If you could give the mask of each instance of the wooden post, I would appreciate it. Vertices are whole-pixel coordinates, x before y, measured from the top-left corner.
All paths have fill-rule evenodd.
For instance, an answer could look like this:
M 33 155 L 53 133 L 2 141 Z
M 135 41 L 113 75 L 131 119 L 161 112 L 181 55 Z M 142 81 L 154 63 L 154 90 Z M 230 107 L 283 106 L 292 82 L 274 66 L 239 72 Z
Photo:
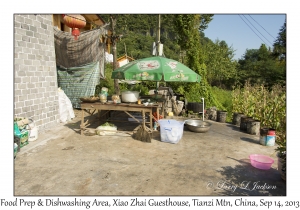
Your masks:
M 157 30 L 156 43 L 156 53 L 157 57 L 159 55 L 159 51 L 158 47 L 159 49 L 160 39 L 160 13 L 158 16 Z
M 157 29 L 156 44 L 156 56 L 160 55 L 159 54 L 159 50 L 160 38 L 160 24 L 161 26 L 160 21 L 160 13 L 158 16 L 158 24 Z M 157 82 L 156 85 L 156 91 L 158 91 L 159 86 L 159 82 Z
M 111 15 L 110 17 L 111 21 L 111 27 L 112 31 L 111 38 L 112 43 L 113 59 L 113 70 L 117 69 L 118 68 L 117 59 L 117 44 L 116 42 L 118 37 L 115 34 L 115 33 L 114 29 L 116 24 L 116 20 L 115 16 Z M 118 95 L 120 95 L 119 81 L 118 79 L 114 79 L 114 85 L 115 93 Z

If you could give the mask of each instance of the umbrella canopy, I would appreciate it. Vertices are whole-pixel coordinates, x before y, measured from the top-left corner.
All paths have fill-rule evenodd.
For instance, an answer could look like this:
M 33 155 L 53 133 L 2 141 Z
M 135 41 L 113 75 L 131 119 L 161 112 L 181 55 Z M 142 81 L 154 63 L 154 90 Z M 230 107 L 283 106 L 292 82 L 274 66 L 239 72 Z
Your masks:
M 188 67 L 181 63 L 177 61 L 163 57 L 156 56 L 154 57 L 150 57 L 137 60 L 131 62 L 117 69 L 112 72 L 112 79 L 133 80 L 159 81 L 172 82 L 200 82 L 201 76 L 199 75 Z

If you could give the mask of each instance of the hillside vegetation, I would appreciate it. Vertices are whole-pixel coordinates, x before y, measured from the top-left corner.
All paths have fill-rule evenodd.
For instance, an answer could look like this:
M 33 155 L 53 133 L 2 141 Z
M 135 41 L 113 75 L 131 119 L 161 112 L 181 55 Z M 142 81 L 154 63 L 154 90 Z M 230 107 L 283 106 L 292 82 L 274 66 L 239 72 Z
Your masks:
M 231 47 L 223 40 L 215 40 L 213 41 L 206 37 L 204 32 L 213 18 L 212 14 L 161 14 L 160 40 L 163 45 L 163 52 L 165 57 L 180 61 L 201 75 L 202 79 L 200 83 L 167 83 L 166 86 L 170 86 L 176 93 L 184 95 L 189 101 L 200 102 L 203 96 L 206 102 L 206 107 L 216 107 L 220 110 L 226 110 L 232 112 L 231 94 L 228 94 L 236 87 L 243 88 L 247 81 L 249 85 L 263 85 L 270 91 L 275 84 L 285 88 L 286 74 L 286 63 L 285 38 L 286 24 L 284 24 L 279 32 L 277 40 L 274 43 L 273 50 L 267 49 L 263 43 L 259 49 L 247 49 L 243 57 L 237 61 L 233 59 L 235 50 Z M 126 54 L 134 59 L 138 59 L 152 56 L 152 46 L 157 37 L 158 18 L 158 14 L 120 14 L 113 17 L 116 18 L 115 34 L 123 34 L 122 39 L 118 40 L 117 45 L 117 58 Z M 145 82 L 141 85 L 149 89 L 156 87 L 154 82 Z M 100 15 L 107 22 L 111 22 L 110 14 Z M 107 79 L 100 83 L 100 87 L 110 81 L 109 75 L 106 75 Z M 113 92 L 113 85 L 109 89 Z M 126 89 L 126 85 L 120 87 Z

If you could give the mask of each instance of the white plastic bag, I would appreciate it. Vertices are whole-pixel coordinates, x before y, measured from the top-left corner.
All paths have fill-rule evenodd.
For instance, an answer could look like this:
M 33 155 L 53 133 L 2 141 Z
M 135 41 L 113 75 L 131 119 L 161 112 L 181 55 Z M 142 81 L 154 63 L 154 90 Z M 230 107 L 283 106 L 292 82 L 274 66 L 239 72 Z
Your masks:
M 38 129 L 36 126 L 30 130 L 29 131 L 29 136 L 28 141 L 33 141 L 37 140 L 38 136 Z
M 59 106 L 60 120 L 63 124 L 64 123 L 70 120 L 75 117 L 75 115 L 73 109 L 72 104 L 70 100 L 64 92 L 64 91 L 59 88 L 58 92 L 59 100 Z
M 69 118 L 73 119 L 75 116 L 73 109 L 72 104 L 69 98 L 66 96 L 66 100 L 65 98 L 66 102 L 66 104 L 69 115 Z
M 27 120 L 29 121 L 26 127 L 27 131 L 28 129 L 29 134 L 28 141 L 33 141 L 37 140 L 38 136 L 38 127 L 37 127 L 32 119 Z

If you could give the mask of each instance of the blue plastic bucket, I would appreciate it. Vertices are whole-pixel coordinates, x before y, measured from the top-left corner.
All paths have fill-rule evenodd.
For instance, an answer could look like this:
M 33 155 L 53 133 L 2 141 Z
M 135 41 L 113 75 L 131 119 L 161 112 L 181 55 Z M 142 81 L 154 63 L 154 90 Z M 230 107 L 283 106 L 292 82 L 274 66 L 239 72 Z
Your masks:
M 265 145 L 268 146 L 274 146 L 275 144 L 275 137 L 277 137 L 272 135 L 268 135 L 267 134 L 266 139 Z
M 161 141 L 164 142 L 173 143 L 175 144 L 179 142 L 179 141 L 182 137 L 183 133 L 184 121 L 183 122 L 170 119 L 161 119 L 163 120 L 158 120 L 158 122 L 160 125 L 160 133 Z

